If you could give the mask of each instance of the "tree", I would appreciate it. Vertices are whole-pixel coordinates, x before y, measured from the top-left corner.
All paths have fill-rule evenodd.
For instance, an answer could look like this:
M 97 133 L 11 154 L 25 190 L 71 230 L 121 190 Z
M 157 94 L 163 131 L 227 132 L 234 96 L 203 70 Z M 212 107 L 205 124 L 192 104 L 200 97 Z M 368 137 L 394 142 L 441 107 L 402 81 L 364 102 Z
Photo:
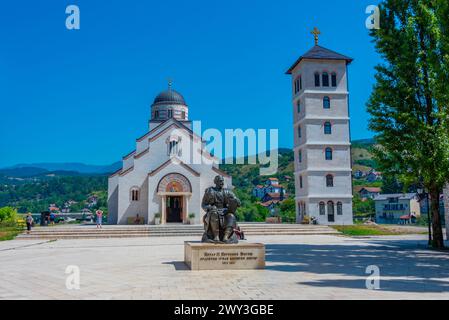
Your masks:
M 11 207 L 3 207 L 1 208 L 0 209 L 0 223 L 5 222 L 16 222 L 17 210 Z
M 449 14 L 449 2 L 445 0 L 386 0 L 380 5 L 381 23 L 380 29 L 371 31 L 371 35 L 378 51 L 385 62 L 377 66 L 376 83 L 367 106 L 371 117 L 369 126 L 376 134 L 375 138 L 378 145 L 374 148 L 374 154 L 382 172 L 396 176 L 406 185 L 416 184 L 422 176 L 424 185 L 429 192 L 431 199 L 432 227 L 433 239 L 432 246 L 436 248 L 444 247 L 443 236 L 439 212 L 439 196 L 444 186 L 449 180 L 449 85 Z
M 280 207 L 280 216 L 282 217 L 282 221 L 292 223 L 296 222 L 296 214 L 295 199 L 292 197 L 281 202 Z

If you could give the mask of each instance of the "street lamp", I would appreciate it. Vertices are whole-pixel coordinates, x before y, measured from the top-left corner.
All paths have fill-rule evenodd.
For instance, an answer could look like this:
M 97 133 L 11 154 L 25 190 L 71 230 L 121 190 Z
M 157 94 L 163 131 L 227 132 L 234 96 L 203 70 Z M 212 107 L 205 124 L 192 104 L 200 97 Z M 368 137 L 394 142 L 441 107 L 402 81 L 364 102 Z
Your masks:
M 425 192 L 425 189 L 423 183 L 421 178 L 417 188 L 417 193 L 419 194 L 420 200 L 423 200 L 425 197 L 426 203 L 426 209 L 428 221 L 428 244 L 430 247 L 432 243 L 431 224 L 430 214 L 429 205 L 429 200 L 428 193 Z

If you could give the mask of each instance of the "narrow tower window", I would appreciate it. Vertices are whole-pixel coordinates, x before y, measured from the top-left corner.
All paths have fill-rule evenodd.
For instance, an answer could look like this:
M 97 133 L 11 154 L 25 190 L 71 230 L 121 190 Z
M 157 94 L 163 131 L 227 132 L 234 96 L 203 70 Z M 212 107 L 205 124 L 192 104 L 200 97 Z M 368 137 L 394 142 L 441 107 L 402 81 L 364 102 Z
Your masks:
M 320 87 L 320 75 L 319 73 L 315 73 L 315 87 Z
M 337 215 L 343 215 L 343 206 L 342 202 L 338 202 L 337 205 Z
M 325 122 L 324 127 L 324 134 L 327 135 L 331 135 L 332 133 L 332 126 L 330 122 Z
M 319 205 L 319 214 L 321 215 L 325 215 L 325 204 L 324 202 L 320 202 Z
M 323 108 L 326 109 L 330 109 L 330 98 L 327 96 L 326 95 L 323 99 Z
M 324 72 L 322 76 L 322 83 L 323 87 L 329 87 L 329 74 L 326 72 Z
M 329 147 L 325 149 L 325 159 L 328 160 L 332 160 L 333 156 L 333 152 L 332 148 L 329 148 Z
M 337 87 L 337 77 L 336 73 L 332 73 L 331 76 L 331 81 L 332 87 Z
M 334 179 L 333 175 L 330 174 L 326 176 L 326 186 L 329 187 L 333 187 L 334 185 Z

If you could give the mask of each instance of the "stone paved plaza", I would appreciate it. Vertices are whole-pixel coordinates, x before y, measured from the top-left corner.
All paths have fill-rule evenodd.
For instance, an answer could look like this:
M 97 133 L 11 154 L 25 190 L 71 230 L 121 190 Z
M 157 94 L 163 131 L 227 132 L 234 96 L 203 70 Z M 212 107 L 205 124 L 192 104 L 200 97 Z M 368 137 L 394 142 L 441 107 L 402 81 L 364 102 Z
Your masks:
M 449 299 L 449 253 L 425 250 L 425 236 L 403 236 L 356 239 L 339 236 L 258 236 L 251 238 L 251 242 L 263 242 L 267 245 L 266 270 L 250 271 L 189 271 L 183 263 L 183 241 L 198 239 L 181 237 L 163 238 L 109 239 L 83 240 L 60 240 L 51 242 L 42 240 L 14 240 L 0 243 L 0 299 L 230 299 Z M 380 290 L 367 290 L 365 284 L 366 277 L 365 270 L 368 265 L 377 265 L 381 272 Z M 68 265 L 78 265 L 81 274 L 79 290 L 68 290 L 65 285 L 67 276 L 65 270 Z M 218 278 L 220 285 L 215 285 Z

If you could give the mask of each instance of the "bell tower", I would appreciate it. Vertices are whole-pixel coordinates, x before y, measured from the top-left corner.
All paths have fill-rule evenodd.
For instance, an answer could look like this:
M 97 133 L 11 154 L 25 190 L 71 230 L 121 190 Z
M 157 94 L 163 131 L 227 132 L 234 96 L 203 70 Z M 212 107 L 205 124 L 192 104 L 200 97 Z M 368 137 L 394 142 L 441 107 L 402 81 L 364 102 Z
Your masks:
M 294 158 L 297 222 L 300 223 L 307 219 L 315 218 L 319 224 L 328 225 L 344 225 L 353 224 L 352 199 L 352 183 L 349 102 L 347 67 L 354 60 L 350 58 L 318 45 L 320 31 L 315 27 L 312 32 L 315 42 L 315 46 L 299 58 L 286 73 L 292 77 L 292 105 L 294 129 Z

